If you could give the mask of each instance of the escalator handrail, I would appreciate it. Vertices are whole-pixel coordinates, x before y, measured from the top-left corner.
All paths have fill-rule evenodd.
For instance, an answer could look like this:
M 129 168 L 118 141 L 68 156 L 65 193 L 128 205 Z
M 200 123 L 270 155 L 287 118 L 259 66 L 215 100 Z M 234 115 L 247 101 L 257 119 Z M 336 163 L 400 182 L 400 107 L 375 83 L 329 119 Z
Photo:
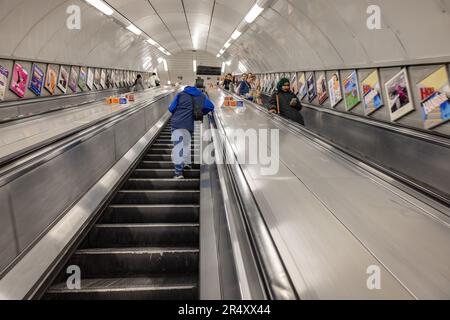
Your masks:
M 144 101 L 128 109 L 121 110 L 121 111 L 108 117 L 68 132 L 62 137 L 58 137 L 57 141 L 53 140 L 27 154 L 0 168 L 0 187 L 5 185 L 29 172 L 56 157 L 72 149 L 100 133 L 110 128 L 125 119 L 130 117 L 158 101 L 174 93 L 173 90 L 157 96 L 150 100 Z
M 219 152 L 225 157 L 233 157 L 235 161 L 225 161 L 235 192 L 241 203 L 242 213 L 253 247 L 254 253 L 258 261 L 260 270 L 264 281 L 268 297 L 275 300 L 294 300 L 299 298 L 294 286 L 273 239 L 260 209 L 255 199 L 247 180 L 234 152 L 230 142 L 226 136 L 225 130 L 222 123 L 215 113 L 209 116 L 209 120 L 214 129 L 218 129 L 223 149 Z

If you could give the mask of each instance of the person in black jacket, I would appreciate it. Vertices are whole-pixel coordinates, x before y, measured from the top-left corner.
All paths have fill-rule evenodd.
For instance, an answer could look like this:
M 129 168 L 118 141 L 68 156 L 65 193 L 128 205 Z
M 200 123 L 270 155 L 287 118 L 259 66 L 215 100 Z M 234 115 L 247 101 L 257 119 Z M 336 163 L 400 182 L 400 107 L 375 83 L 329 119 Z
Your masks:
M 278 83 L 277 87 L 277 91 L 271 96 L 270 102 L 270 112 L 275 113 L 279 113 L 281 116 L 303 125 L 304 125 L 304 120 L 302 114 L 301 115 L 302 106 L 298 98 L 290 89 L 290 81 L 286 78 L 282 78 Z

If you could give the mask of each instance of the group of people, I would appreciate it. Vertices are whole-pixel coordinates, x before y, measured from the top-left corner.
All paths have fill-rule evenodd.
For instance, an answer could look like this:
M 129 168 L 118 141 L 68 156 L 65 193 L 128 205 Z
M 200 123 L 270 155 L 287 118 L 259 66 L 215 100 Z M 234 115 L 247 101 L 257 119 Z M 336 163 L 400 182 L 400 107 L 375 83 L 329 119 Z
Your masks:
M 301 103 L 297 96 L 291 91 L 291 84 L 289 79 L 283 78 L 277 83 L 277 89 L 271 96 L 267 106 L 271 113 L 278 114 L 299 124 L 304 125 L 304 119 L 301 113 L 302 109 Z M 261 82 L 251 73 L 243 74 L 241 79 L 239 82 L 238 77 L 229 74 L 221 80 L 220 85 L 226 90 L 235 93 L 243 98 L 256 103 L 260 105 L 264 105 L 261 92 Z
M 144 91 L 146 87 L 143 79 L 142 75 L 138 74 L 133 86 L 134 87 L 134 91 L 138 92 L 140 91 Z M 151 77 L 149 79 L 149 88 L 158 87 L 160 86 L 160 80 L 156 73 L 153 73 Z

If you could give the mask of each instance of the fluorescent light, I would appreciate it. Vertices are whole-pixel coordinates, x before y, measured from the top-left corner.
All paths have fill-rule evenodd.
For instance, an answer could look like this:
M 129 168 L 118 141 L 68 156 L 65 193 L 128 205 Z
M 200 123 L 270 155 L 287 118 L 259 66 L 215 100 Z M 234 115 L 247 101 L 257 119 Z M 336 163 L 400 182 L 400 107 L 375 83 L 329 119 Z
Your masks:
M 227 66 L 231 66 L 232 62 L 231 60 L 227 61 L 226 64 Z
M 171 85 L 171 81 L 169 79 L 168 81 L 168 85 Z
M 168 65 L 166 60 L 165 59 L 163 61 L 164 65 L 164 69 L 167 73 L 168 71 Z
M 225 49 L 221 49 L 220 52 L 221 56 L 225 51 Z
M 220 58 L 221 56 L 220 52 L 218 55 L 217 53 L 217 58 Z
M 257 4 L 255 4 L 249 12 L 245 18 L 245 21 L 250 24 L 250 23 L 254 22 L 257 17 L 264 11 L 264 8 L 262 8 Z
M 142 31 L 132 24 L 131 24 L 126 28 L 130 31 L 139 36 L 140 35 L 142 34 Z
M 84 0 L 88 3 L 93 6 L 100 11 L 106 15 L 110 16 L 111 15 L 114 13 L 114 10 L 101 0 Z
M 146 40 L 148 43 L 154 46 L 158 46 L 158 43 L 152 39 L 150 38 Z
M 231 45 L 231 44 L 230 40 L 226 42 L 224 46 L 225 48 L 229 48 Z
M 231 35 L 231 37 L 232 39 L 237 40 L 242 34 L 243 33 L 237 30 Z
M 197 61 L 195 60 L 193 60 L 193 70 L 196 74 L 197 70 Z
M 160 57 L 157 59 L 158 63 L 161 63 L 165 60 L 161 57 Z
M 222 64 L 222 71 L 220 72 L 224 73 L 225 71 L 226 65 L 224 61 Z

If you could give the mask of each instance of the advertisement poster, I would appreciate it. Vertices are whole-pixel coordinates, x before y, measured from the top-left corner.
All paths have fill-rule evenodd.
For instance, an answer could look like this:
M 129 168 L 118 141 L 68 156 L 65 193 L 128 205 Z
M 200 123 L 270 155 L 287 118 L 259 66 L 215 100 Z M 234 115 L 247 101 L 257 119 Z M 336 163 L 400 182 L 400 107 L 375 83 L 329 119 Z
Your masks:
M 366 116 L 370 115 L 379 109 L 384 105 L 381 90 L 380 82 L 379 78 L 378 71 L 373 71 L 362 83 L 363 95 L 364 107 Z
M 407 72 L 406 69 L 404 69 L 401 71 L 385 84 L 387 95 L 388 103 L 392 121 L 396 121 L 414 110 Z
M 309 103 L 313 102 L 317 95 L 315 85 L 315 80 L 314 73 L 311 73 L 307 80 L 308 99 Z
M 300 77 L 299 78 L 299 91 L 298 96 L 301 101 L 308 93 L 308 90 L 305 75 L 305 73 L 301 73 Z
M 347 111 L 351 110 L 358 105 L 361 101 L 359 89 L 358 84 L 357 72 L 353 71 L 343 82 L 345 101 Z
M 86 68 L 82 67 L 80 69 L 78 82 L 78 86 L 82 91 L 86 91 L 87 87 L 87 72 Z
M 318 77 L 317 84 L 317 89 L 319 100 L 319 104 L 322 105 L 328 98 L 327 84 L 325 74 L 323 73 Z
M 78 73 L 75 67 L 72 67 L 71 69 L 69 81 L 69 87 L 73 93 L 76 93 L 77 91 L 78 77 Z
M 45 83 L 44 88 L 52 95 L 54 95 L 56 89 L 58 77 L 57 71 L 56 71 L 54 66 L 50 65 L 48 65 Z
M 113 89 L 116 85 L 116 72 L 113 70 L 111 73 L 111 87 L 113 87 Z
M 4 101 L 6 93 L 6 88 L 9 75 L 9 71 L 7 69 L 0 65 L 0 101 Z
M 33 64 L 31 72 L 31 78 L 29 86 L 30 91 L 32 91 L 36 96 L 40 96 L 42 92 L 42 88 L 44 83 L 45 76 L 44 72 L 37 64 Z
M 294 94 L 297 95 L 299 91 L 298 88 L 297 74 L 295 73 L 294 72 L 291 78 L 291 89 Z
M 107 70 L 106 75 L 106 80 L 105 85 L 106 83 L 106 88 L 108 88 L 112 87 L 112 85 L 111 80 L 112 82 L 111 73 L 112 71 L 111 70 Z
M 89 89 L 89 90 L 93 90 L 94 86 L 94 74 L 92 69 L 90 68 L 88 68 L 87 81 L 87 83 L 86 84 Z
M 10 90 L 16 94 L 19 98 L 23 98 L 25 96 L 27 85 L 28 77 L 28 73 L 24 67 L 18 63 L 16 62 L 14 65 L 12 73 L 12 77 L 10 86 Z
M 331 78 L 328 82 L 329 93 L 330 97 L 331 107 L 334 108 L 343 98 L 340 83 L 339 75 L 338 73 L 334 73 L 331 77 Z
M 420 93 L 422 115 L 424 122 L 425 129 L 431 129 L 444 123 L 450 119 L 450 88 L 447 68 L 444 66 L 422 81 L 417 85 Z
M 67 91 L 68 84 L 69 80 L 69 74 L 65 66 L 61 66 L 60 69 L 58 80 L 58 88 L 64 93 L 68 92 Z
M 101 75 L 100 84 L 103 89 L 106 89 L 107 88 L 106 83 L 106 70 L 102 69 L 101 71 Z
M 101 88 L 100 81 L 101 83 L 101 74 L 99 69 L 95 69 L 94 76 L 94 85 L 97 90 L 100 90 Z

